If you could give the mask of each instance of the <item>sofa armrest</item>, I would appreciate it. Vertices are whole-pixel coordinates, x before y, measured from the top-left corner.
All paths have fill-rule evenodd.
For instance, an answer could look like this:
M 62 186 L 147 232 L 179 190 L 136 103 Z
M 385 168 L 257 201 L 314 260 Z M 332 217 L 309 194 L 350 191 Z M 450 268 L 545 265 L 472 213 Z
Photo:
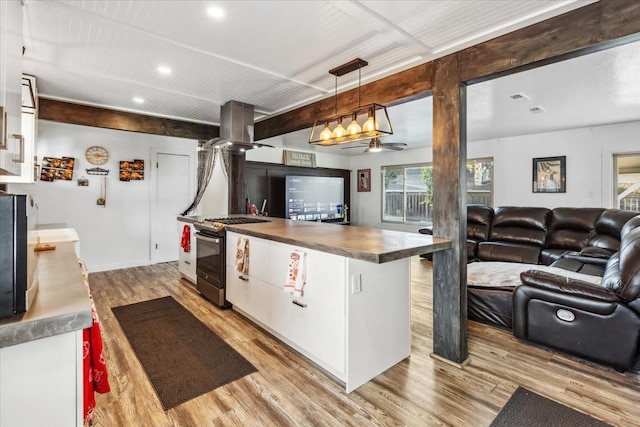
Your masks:
M 562 307 L 576 310 L 596 316 L 610 316 L 620 304 L 619 297 L 614 293 L 606 289 L 600 288 L 588 283 L 540 271 L 530 270 L 521 274 L 522 285 L 516 287 L 513 294 L 513 332 L 516 337 L 528 339 L 529 331 L 529 316 L 528 312 L 530 303 L 542 302 Z
M 587 298 L 607 302 L 615 302 L 619 301 L 619 297 L 613 292 L 605 288 L 595 286 L 591 283 L 547 272 L 535 270 L 528 270 L 521 273 L 520 276 L 522 283 L 531 286 L 553 292 L 557 292 L 582 298 Z

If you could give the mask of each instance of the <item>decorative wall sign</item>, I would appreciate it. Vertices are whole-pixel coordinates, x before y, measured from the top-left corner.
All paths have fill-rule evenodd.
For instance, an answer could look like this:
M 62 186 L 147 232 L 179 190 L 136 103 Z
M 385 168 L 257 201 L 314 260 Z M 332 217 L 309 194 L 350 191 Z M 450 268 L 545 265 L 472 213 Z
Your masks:
M 532 191 L 535 193 L 562 193 L 566 192 L 566 156 L 556 156 L 558 157 L 533 158 L 533 168 Z
M 315 153 L 300 152 L 296 151 L 287 150 L 283 150 L 284 164 L 288 166 L 316 167 L 316 160 Z
M 83 186 L 81 187 L 88 186 L 89 186 L 89 180 L 83 176 L 81 178 L 77 179 L 77 186 Z
M 357 171 L 357 192 L 370 192 L 371 190 L 370 184 L 371 176 L 371 169 L 361 169 Z
M 73 180 L 73 171 L 75 163 L 75 159 L 71 157 L 54 158 L 52 157 L 44 157 L 43 159 L 40 179 L 43 181 L 53 181 L 54 179 L 65 180 Z
M 132 161 L 119 161 L 119 167 L 120 171 L 119 176 L 120 181 L 144 180 L 144 160 L 136 159 Z

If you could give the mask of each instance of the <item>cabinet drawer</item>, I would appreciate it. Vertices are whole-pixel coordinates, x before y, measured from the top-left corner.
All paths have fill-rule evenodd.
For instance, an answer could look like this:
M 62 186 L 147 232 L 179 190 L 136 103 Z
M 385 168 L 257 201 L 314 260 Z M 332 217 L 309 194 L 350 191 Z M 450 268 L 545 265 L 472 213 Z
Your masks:
M 249 239 L 249 276 L 257 278 L 264 281 L 270 282 L 270 242 L 266 240 L 237 234 L 238 233 L 227 232 L 226 241 L 226 265 L 235 269 L 235 264 L 238 238 L 243 237 Z
M 346 290 L 345 286 L 346 270 L 346 258 L 305 248 L 273 242 L 271 253 L 272 283 L 277 287 L 283 288 L 288 278 L 288 267 L 290 255 L 293 250 L 299 250 L 307 253 L 306 268 L 306 284 L 303 290 L 303 296 L 305 300 L 317 302 L 330 311 L 342 314 L 346 312 Z
M 325 367 L 341 378 L 345 371 L 345 315 L 330 311 L 316 301 L 306 301 L 302 298 L 298 298 L 286 293 L 280 288 L 271 286 L 271 311 L 269 326 L 275 331 L 297 345 L 302 349 L 312 355 Z
M 226 266 L 226 299 L 239 309 L 266 325 L 269 321 L 270 305 L 270 285 L 254 277 L 247 277 L 242 275 L 232 267 Z M 241 276 L 246 280 L 240 279 Z

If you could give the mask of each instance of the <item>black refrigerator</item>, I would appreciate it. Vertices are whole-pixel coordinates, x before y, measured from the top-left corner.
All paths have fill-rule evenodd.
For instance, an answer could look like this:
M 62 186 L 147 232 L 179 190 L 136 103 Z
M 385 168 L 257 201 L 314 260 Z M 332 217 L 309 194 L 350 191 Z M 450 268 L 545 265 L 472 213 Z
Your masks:
M 28 258 L 28 228 L 27 205 L 29 196 L 24 195 L 0 194 L 0 318 L 24 312 L 27 308 L 28 269 L 30 262 Z

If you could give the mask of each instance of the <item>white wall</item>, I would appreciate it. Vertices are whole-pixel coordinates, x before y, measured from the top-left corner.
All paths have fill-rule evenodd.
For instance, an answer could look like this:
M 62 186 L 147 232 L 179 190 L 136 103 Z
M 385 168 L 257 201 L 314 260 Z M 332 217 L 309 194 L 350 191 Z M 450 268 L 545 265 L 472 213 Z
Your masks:
M 625 153 L 640 152 L 640 121 L 610 125 L 567 130 L 468 143 L 467 158 L 494 157 L 494 206 L 518 205 L 523 206 L 540 206 L 552 208 L 564 206 L 583 207 L 612 207 L 613 153 Z M 407 226 L 381 222 L 381 166 L 432 162 L 431 148 L 398 152 L 386 152 L 350 157 L 350 167 L 353 171 L 371 168 L 371 193 L 358 193 L 355 187 L 356 183 L 352 181 L 352 222 L 358 225 L 412 231 L 418 230 L 419 226 Z M 532 159 L 538 157 L 563 156 L 567 156 L 567 193 L 532 193 Z
M 640 122 L 630 122 L 617 124 L 584 128 L 483 141 L 468 143 L 468 157 L 494 157 L 494 206 L 510 205 L 533 206 L 541 206 L 551 208 L 566 206 L 577 207 L 613 207 L 613 153 L 628 153 L 640 151 Z M 566 193 L 532 193 L 532 159 L 538 157 L 562 156 L 567 155 Z
M 382 211 L 382 179 L 381 166 L 423 163 L 432 162 L 432 154 L 431 147 L 422 149 L 395 151 L 383 151 L 379 153 L 366 154 L 350 157 L 351 168 L 354 177 L 358 169 L 371 169 L 371 192 L 357 192 L 357 180 L 352 179 L 351 186 L 351 198 L 350 221 L 355 225 L 404 231 L 417 231 L 421 226 L 390 223 L 381 221 Z
M 38 163 L 42 162 L 42 156 L 59 157 L 74 157 L 76 162 L 72 181 L 56 180 L 52 182 L 37 181 L 34 185 L 10 186 L 9 191 L 25 191 L 34 194 L 39 207 L 37 220 L 40 224 L 65 223 L 79 233 L 81 254 L 90 272 L 150 264 L 150 243 L 152 188 L 151 149 L 176 149 L 196 153 L 197 142 L 192 140 L 58 123 L 40 120 L 38 124 L 38 135 L 36 147 Z M 110 153 L 109 161 L 101 167 L 111 170 L 107 177 L 106 207 L 97 206 L 96 201 L 101 195 L 102 176 L 88 176 L 84 170 L 95 166 L 88 163 L 83 155 L 87 147 L 94 145 L 104 146 Z M 118 178 L 119 160 L 143 159 L 145 163 L 145 179 L 141 181 L 120 182 Z M 78 187 L 76 180 L 83 176 L 89 179 L 89 187 Z

